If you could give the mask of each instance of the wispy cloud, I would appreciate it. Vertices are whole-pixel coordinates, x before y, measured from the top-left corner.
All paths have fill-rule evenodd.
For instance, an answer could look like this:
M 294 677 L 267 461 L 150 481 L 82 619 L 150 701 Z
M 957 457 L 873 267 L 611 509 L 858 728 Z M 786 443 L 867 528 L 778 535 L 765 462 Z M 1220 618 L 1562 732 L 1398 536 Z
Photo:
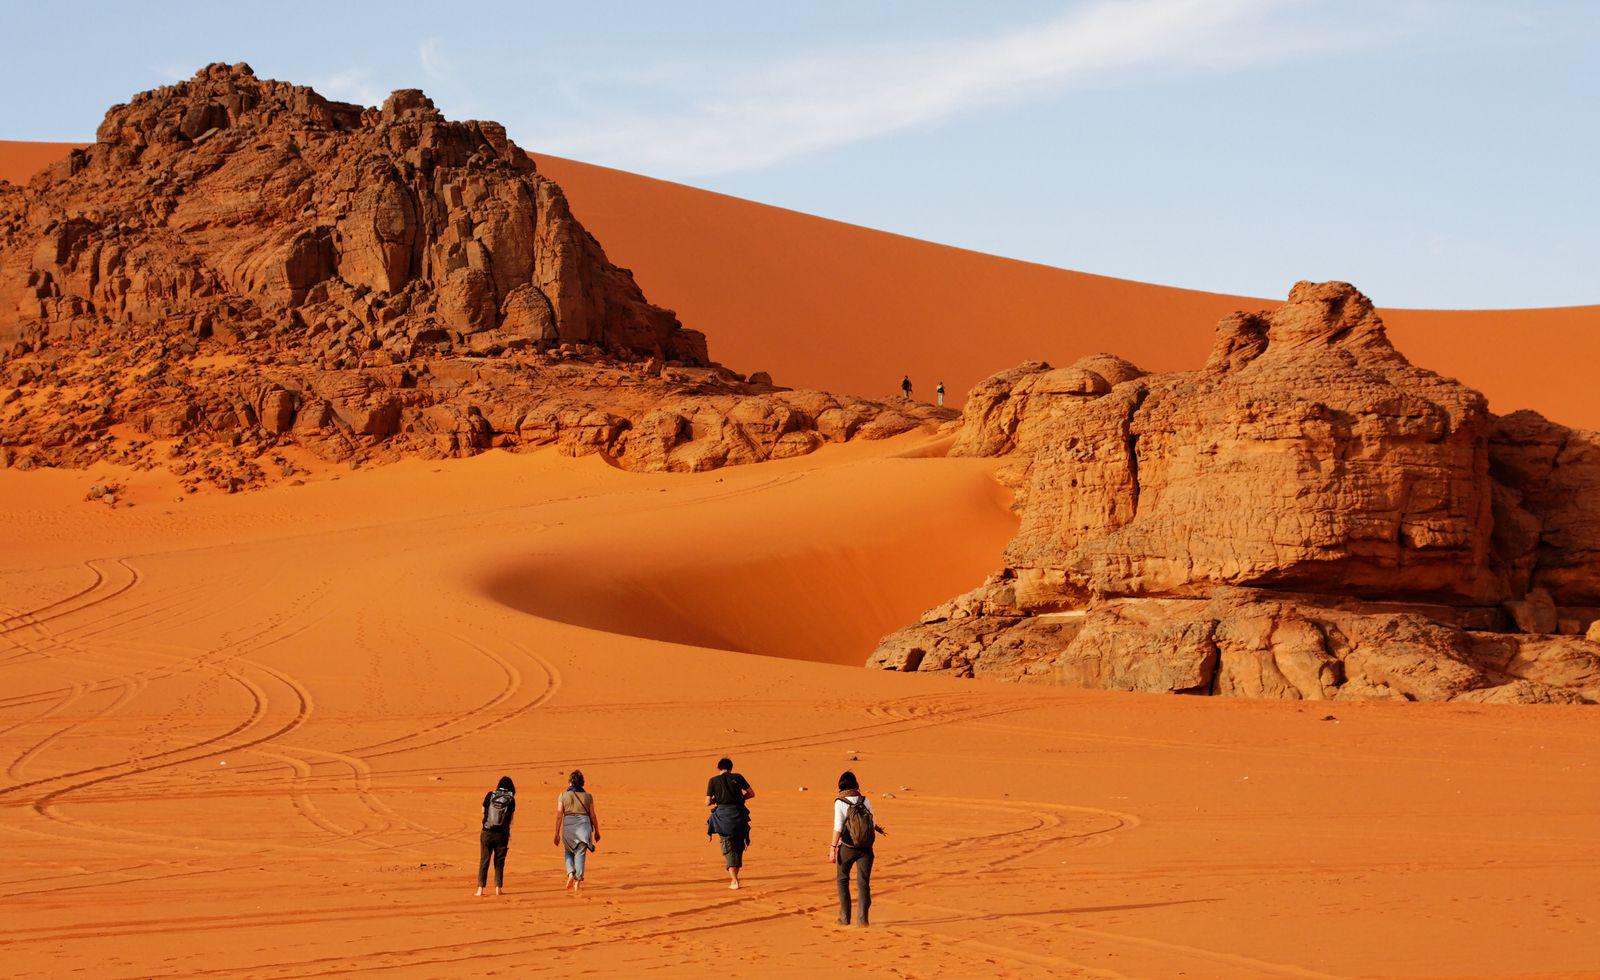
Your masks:
M 759 66 L 643 66 L 650 78 L 649 111 L 587 104 L 577 120 L 545 120 L 534 135 L 539 147 L 664 176 L 701 176 L 757 169 L 798 156 L 940 121 L 987 107 L 1185 73 L 1235 70 L 1293 57 L 1349 41 L 1326 31 L 1314 31 L 1281 16 L 1301 5 L 1292 0 L 1096 0 L 1052 20 L 1003 33 L 957 40 L 823 50 Z
M 376 81 L 370 68 L 351 67 L 328 74 L 313 77 L 308 82 L 319 94 L 334 100 L 352 102 L 365 106 L 380 105 L 389 93 L 385 88 Z
M 444 54 L 442 38 L 429 36 L 418 44 L 418 61 L 424 73 L 432 79 L 444 80 L 452 76 L 451 66 Z

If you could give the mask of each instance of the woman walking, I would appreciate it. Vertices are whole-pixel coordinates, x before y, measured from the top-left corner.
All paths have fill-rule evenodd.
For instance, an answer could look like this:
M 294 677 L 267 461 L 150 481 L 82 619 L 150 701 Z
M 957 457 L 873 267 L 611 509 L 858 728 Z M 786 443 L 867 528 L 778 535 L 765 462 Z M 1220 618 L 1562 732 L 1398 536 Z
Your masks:
M 495 876 L 495 895 L 500 895 L 502 891 L 505 864 L 509 843 L 509 833 L 515 810 L 514 784 L 510 776 L 501 776 L 495 789 L 485 794 L 482 806 L 483 819 L 480 835 L 480 856 L 476 895 L 482 897 L 487 881 L 488 870 L 492 860 Z
M 851 903 L 850 878 L 852 867 L 856 872 L 858 908 L 855 922 L 858 927 L 868 927 L 871 901 L 870 881 L 874 859 L 875 836 L 888 834 L 876 821 L 871 805 L 861 793 L 856 775 L 851 771 L 844 771 L 838 781 L 839 796 L 834 801 L 833 829 L 828 860 L 836 866 L 836 884 L 840 910 L 838 921 L 840 925 L 851 925 Z
M 566 876 L 565 888 L 579 893 L 584 878 L 587 853 L 593 851 L 600 838 L 599 828 L 592 795 L 584 790 L 585 778 L 581 771 L 575 770 L 570 775 L 568 788 L 558 797 L 556 831 L 553 842 L 562 847 L 564 853 Z

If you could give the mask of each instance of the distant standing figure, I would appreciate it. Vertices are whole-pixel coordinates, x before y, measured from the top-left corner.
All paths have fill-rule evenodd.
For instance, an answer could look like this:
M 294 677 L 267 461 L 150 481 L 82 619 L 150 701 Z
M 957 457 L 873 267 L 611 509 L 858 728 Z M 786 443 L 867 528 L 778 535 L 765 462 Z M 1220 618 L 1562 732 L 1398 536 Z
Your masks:
M 856 924 L 861 927 L 869 925 L 870 893 L 870 880 L 874 857 L 875 836 L 888 834 L 876 821 L 871 806 L 860 791 L 857 778 L 852 771 L 846 771 L 839 776 L 838 787 L 840 794 L 834 802 L 833 831 L 828 860 L 836 866 L 836 880 L 840 911 L 838 922 L 842 925 L 851 925 L 850 871 L 855 867 L 859 902 Z
M 504 869 L 509 843 L 509 835 L 515 807 L 514 784 L 510 776 L 501 776 L 495 789 L 485 794 L 482 805 L 483 816 L 480 837 L 480 855 L 476 895 L 482 897 L 487 881 L 487 874 L 492 860 L 495 876 L 495 895 L 501 895 L 503 886 Z
M 569 787 L 558 796 L 554 842 L 563 849 L 566 874 L 565 888 L 579 893 L 585 876 L 586 858 L 601 838 L 592 795 L 584 789 L 585 777 L 579 769 L 569 775 Z
M 902 378 L 901 386 L 904 398 L 908 400 L 912 397 L 912 383 L 908 374 Z
M 945 387 L 942 380 L 937 383 L 936 390 L 936 399 L 938 407 L 944 407 Z
M 756 796 L 745 777 L 733 771 L 733 764 L 729 758 L 724 757 L 717 762 L 717 773 L 708 782 L 706 793 L 706 805 L 711 808 L 707 822 L 708 841 L 713 834 L 720 837 L 722 851 L 730 879 L 729 889 L 739 889 L 743 854 L 749 843 L 750 817 L 747 802 Z

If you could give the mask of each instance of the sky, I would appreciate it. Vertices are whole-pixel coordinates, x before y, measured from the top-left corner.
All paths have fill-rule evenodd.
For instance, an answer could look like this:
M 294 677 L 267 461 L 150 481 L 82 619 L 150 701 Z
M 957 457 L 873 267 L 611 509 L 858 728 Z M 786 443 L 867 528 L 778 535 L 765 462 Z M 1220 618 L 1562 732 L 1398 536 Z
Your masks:
M 326 96 L 375 105 L 393 88 L 423 87 L 449 117 L 499 120 L 525 149 L 559 154 L 915 237 L 1088 272 L 1230 293 L 1280 297 L 1296 279 L 1346 279 L 1387 307 L 1489 308 L 1600 304 L 1600 0 L 1088 0 L 1084 2 L 708 2 L 575 4 L 307 3 L 47 3 L 0 0 L 0 21 L 14 40 L 0 69 L 0 139 L 89 141 L 106 107 L 216 61 L 249 62 L 258 75 L 313 85 Z

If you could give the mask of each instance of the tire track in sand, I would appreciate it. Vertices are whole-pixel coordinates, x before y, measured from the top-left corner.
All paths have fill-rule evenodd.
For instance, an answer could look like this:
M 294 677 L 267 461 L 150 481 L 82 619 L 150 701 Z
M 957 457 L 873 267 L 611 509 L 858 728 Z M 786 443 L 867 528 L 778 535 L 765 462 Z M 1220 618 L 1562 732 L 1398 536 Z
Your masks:
M 399 969 L 414 970 L 565 952 L 618 943 L 646 943 L 691 933 L 727 930 L 731 936 L 742 927 L 806 916 L 818 917 L 814 928 L 824 936 L 830 929 L 823 914 L 832 908 L 830 882 L 813 881 L 809 872 L 800 872 L 796 883 L 709 897 L 692 892 L 689 905 L 591 922 L 582 937 L 574 938 L 564 929 L 554 929 L 518 940 L 497 937 L 400 949 L 388 946 L 379 957 L 368 954 L 315 957 L 298 961 L 255 964 L 242 969 L 281 976 L 304 977 Z M 1033 819 L 1026 827 L 952 841 L 951 847 L 1011 853 L 1017 849 L 1017 834 L 1032 840 L 1037 848 L 1096 838 L 1137 826 L 1135 815 L 1084 807 L 1017 802 L 1001 808 Z M 983 972 L 997 956 L 1022 969 L 1048 968 L 1056 975 L 1115 977 L 1121 974 L 1095 969 L 1067 957 L 999 946 L 983 947 L 930 930 L 928 938 L 949 945 L 953 953 L 973 960 L 973 971 Z M 204 923 L 207 928 L 307 924 L 393 915 L 394 907 L 385 905 L 366 909 L 341 908 L 319 916 L 290 911 L 275 914 L 220 917 Z M 947 870 L 927 869 L 910 878 L 894 877 L 895 894 L 911 891 L 920 884 L 965 873 L 959 866 Z M 440 905 L 428 904 L 409 912 L 423 917 L 456 915 L 461 907 L 454 901 Z M 934 797 L 925 801 L 944 807 L 994 809 L 993 802 Z M 1105 825 L 1077 826 L 1052 816 L 1097 817 Z M 164 919 L 139 924 L 138 932 L 162 932 L 173 925 Z M 203 924 L 197 922 L 172 931 L 192 931 Z M 73 937 L 51 933 L 52 941 Z M 217 969 L 199 974 L 231 972 Z

